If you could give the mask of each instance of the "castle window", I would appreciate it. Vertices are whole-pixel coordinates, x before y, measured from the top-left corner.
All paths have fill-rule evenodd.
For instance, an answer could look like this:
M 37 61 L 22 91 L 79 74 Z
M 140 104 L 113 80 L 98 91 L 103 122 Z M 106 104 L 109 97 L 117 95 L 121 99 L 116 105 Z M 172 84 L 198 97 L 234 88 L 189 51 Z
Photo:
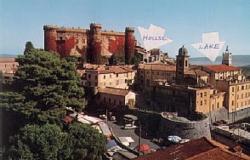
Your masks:
M 88 74 L 88 78 L 90 79 L 91 78 L 91 74 Z
M 234 106 L 234 101 L 232 101 L 232 106 Z
M 217 108 L 219 108 L 219 102 L 217 102 Z
M 200 96 L 203 97 L 203 93 L 200 93 Z
M 200 103 L 201 107 L 203 104 L 203 102 L 201 100 Z
M 187 60 L 185 60 L 185 65 L 187 68 L 188 65 Z
M 234 92 L 234 87 L 232 87 L 232 92 Z
M 240 88 L 243 90 L 244 90 L 244 85 Z

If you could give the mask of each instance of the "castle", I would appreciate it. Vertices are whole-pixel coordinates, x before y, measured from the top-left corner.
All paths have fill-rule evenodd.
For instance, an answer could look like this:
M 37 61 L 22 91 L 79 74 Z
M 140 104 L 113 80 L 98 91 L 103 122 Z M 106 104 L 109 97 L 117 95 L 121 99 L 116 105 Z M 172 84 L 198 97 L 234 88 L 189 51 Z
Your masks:
M 122 63 L 123 62 L 129 63 L 134 55 L 134 52 L 136 44 L 136 40 L 134 34 L 134 29 L 126 26 L 125 32 L 120 32 L 108 31 L 102 30 L 102 26 L 100 24 L 90 23 L 90 29 L 72 28 L 67 28 L 55 26 L 46 25 L 43 27 L 44 31 L 44 47 L 46 51 L 58 52 L 62 56 L 73 56 L 82 57 L 86 61 L 90 63 L 97 64 L 103 64 L 107 63 L 107 60 L 114 56 L 121 59 Z

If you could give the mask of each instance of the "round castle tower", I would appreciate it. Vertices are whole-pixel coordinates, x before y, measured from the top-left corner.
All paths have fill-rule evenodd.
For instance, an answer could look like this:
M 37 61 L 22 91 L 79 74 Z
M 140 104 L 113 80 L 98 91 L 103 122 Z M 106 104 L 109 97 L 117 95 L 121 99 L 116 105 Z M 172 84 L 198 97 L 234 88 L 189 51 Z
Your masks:
M 100 63 L 101 59 L 101 48 L 102 50 L 101 45 L 102 42 L 101 37 L 101 32 L 102 26 L 99 24 L 92 23 L 90 24 L 89 39 L 89 45 L 87 58 L 88 62 L 95 63 Z
M 127 64 L 131 63 L 131 61 L 134 55 L 135 49 L 135 42 L 134 29 L 130 27 L 126 27 L 125 32 L 125 49 L 124 47 L 125 53 L 125 63 Z
M 57 42 L 56 44 L 57 35 L 56 28 L 58 27 L 54 26 L 50 26 L 46 25 L 43 27 L 44 31 L 44 48 L 46 51 L 50 51 L 55 52 L 57 51 Z

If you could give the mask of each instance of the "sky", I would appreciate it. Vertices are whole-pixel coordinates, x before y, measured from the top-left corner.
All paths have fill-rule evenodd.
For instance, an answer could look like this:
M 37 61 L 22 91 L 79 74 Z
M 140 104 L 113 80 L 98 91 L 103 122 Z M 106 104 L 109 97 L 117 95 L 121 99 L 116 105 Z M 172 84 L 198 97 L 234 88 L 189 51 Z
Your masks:
M 32 41 L 36 48 L 43 48 L 44 43 L 43 34 L 43 25 L 48 24 L 53 24 L 59 26 L 89 28 L 90 23 L 101 23 L 104 30 L 124 31 L 126 26 L 130 26 L 136 28 L 139 26 L 147 28 L 152 24 L 162 27 L 166 29 L 166 35 L 174 41 L 160 48 L 165 52 L 168 52 L 170 56 L 175 56 L 180 48 L 183 44 L 189 50 L 189 54 L 193 57 L 201 57 L 203 55 L 192 48 L 191 44 L 196 43 L 201 41 L 202 32 L 219 32 L 220 40 L 226 42 L 224 46 L 228 45 L 231 52 L 238 55 L 246 54 L 250 55 L 250 0 L 143 0 L 60 0 L 0 0 L 0 54 L 22 54 L 26 41 Z M 140 41 L 138 30 L 136 30 L 136 38 Z

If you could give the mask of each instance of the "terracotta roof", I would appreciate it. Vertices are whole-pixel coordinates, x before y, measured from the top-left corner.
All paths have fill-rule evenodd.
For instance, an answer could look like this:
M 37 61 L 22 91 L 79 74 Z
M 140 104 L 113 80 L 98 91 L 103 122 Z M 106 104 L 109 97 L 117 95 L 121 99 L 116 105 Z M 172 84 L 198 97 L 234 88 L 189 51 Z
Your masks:
M 197 155 L 187 159 L 188 160 L 204 160 L 202 159 L 207 160 L 244 160 L 244 159 L 232 153 L 230 153 L 218 147 L 213 149 L 212 149 L 206 152 L 201 153 Z
M 100 93 L 109 94 L 122 96 L 126 96 L 129 92 L 129 90 L 123 89 L 113 88 L 107 87 L 105 88 L 99 88 L 98 91 Z
M 186 73 L 189 74 L 200 76 L 209 76 L 209 74 L 207 72 L 203 71 L 202 70 L 197 68 L 192 68 L 194 69 L 191 69 Z
M 239 67 L 233 66 L 229 66 L 222 64 L 220 65 L 205 65 L 204 67 L 210 71 L 215 72 L 219 72 L 234 71 L 238 71 L 241 69 Z
M 233 159 L 239 160 L 243 160 L 245 159 L 239 157 L 236 155 L 232 153 L 227 152 L 216 146 L 207 139 L 205 138 L 199 138 L 201 139 L 192 140 L 188 142 L 181 144 L 173 145 L 163 150 L 157 151 L 150 154 L 144 155 L 137 158 L 134 160 L 167 160 L 172 160 L 176 159 L 183 160 L 187 159 L 188 160 L 204 160 L 202 159 L 211 160 L 235 160 Z
M 13 62 L 17 63 L 15 60 L 15 58 L 9 57 L 0 57 L 0 63 L 5 63 L 9 62 L 7 63 Z
M 162 71 L 170 71 L 174 72 L 176 71 L 176 67 L 175 65 L 163 64 L 155 63 L 157 64 L 141 64 L 139 65 L 139 69 L 151 70 Z
M 119 73 L 125 73 L 134 72 L 134 70 L 128 66 L 103 66 L 105 67 L 100 67 L 96 70 L 98 70 L 98 73 L 102 74 L 111 73 L 116 73 L 114 74 Z

